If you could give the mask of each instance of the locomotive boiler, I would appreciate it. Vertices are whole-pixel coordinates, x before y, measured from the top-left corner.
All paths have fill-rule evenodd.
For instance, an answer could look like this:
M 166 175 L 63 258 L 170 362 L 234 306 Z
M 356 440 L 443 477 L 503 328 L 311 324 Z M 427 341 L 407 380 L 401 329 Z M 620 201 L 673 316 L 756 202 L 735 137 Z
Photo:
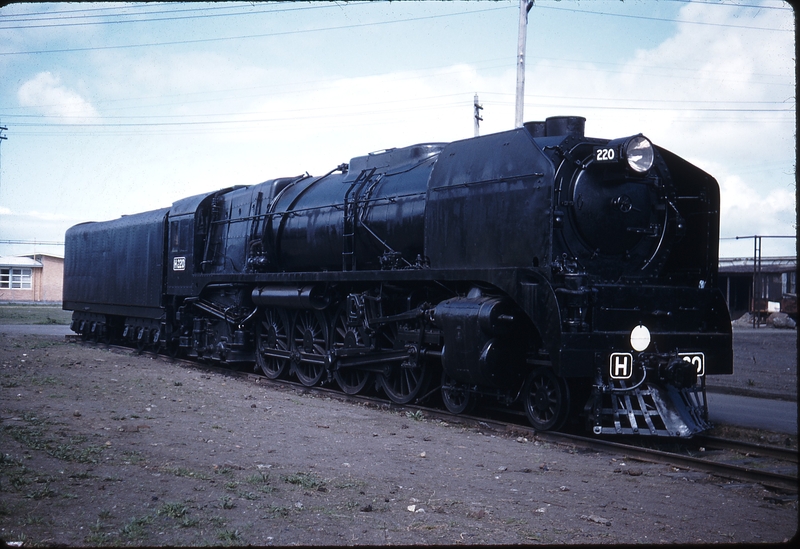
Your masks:
M 582 117 L 554 117 L 513 130 L 449 143 L 426 143 L 359 156 L 324 175 L 278 178 L 250 186 L 232 187 L 179 200 L 168 208 L 70 228 L 66 234 L 64 309 L 73 310 L 72 330 L 88 338 L 114 339 L 223 363 L 252 363 L 269 378 L 293 376 L 306 386 L 335 382 L 348 394 L 377 389 L 398 404 L 439 396 L 450 412 L 463 413 L 482 400 L 523 410 L 534 428 L 545 430 L 583 424 L 596 434 L 690 436 L 708 428 L 705 377 L 733 372 L 730 316 L 718 285 L 719 188 L 711 176 L 641 135 L 609 140 L 585 137 Z

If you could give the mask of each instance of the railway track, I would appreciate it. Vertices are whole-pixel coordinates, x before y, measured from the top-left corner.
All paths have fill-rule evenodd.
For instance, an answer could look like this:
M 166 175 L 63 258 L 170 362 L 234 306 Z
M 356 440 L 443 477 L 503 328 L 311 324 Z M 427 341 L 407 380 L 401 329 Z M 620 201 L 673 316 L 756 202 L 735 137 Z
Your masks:
M 689 470 L 702 472 L 731 481 L 758 484 L 776 493 L 779 499 L 796 499 L 798 491 L 798 450 L 701 435 L 688 440 L 668 440 L 645 438 L 609 440 L 568 433 L 537 431 L 526 424 L 524 414 L 515 417 L 507 412 L 500 418 L 465 415 L 454 415 L 442 409 L 414 404 L 399 405 L 387 399 L 364 395 L 348 395 L 340 391 L 322 386 L 310 387 L 288 380 L 271 380 L 260 374 L 218 366 L 210 363 L 170 357 L 150 351 L 143 351 L 148 354 L 175 363 L 209 372 L 246 379 L 260 385 L 285 388 L 333 398 L 343 402 L 357 403 L 410 414 L 420 414 L 452 424 L 459 424 L 507 436 L 524 437 L 554 444 L 589 450 L 599 450 L 622 455 L 628 460 L 665 464 L 673 467 L 676 471 Z M 107 345 L 108 348 L 142 354 L 143 352 L 123 346 Z M 68 335 L 67 341 L 93 344 Z

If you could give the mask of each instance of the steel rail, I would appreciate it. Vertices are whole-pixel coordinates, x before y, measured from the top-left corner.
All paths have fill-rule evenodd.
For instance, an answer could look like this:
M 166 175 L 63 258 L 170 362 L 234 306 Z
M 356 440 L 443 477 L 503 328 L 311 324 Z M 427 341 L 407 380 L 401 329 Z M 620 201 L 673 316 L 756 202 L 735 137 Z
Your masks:
M 698 435 L 693 437 L 692 441 L 707 448 L 716 448 L 735 451 L 753 455 L 776 458 L 776 459 L 798 463 L 798 450 L 774 446 L 769 446 L 750 442 L 726 439 L 704 435 Z

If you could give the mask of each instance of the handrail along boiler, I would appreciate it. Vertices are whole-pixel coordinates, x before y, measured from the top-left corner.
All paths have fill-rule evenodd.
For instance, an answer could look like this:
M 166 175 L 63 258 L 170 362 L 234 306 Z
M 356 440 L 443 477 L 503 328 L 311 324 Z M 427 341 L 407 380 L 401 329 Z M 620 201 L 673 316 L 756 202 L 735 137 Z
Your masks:
M 179 200 L 170 207 L 105 222 L 77 224 L 66 233 L 64 308 L 73 311 L 72 329 L 87 338 L 113 339 L 224 363 L 252 362 L 269 378 L 293 375 L 307 386 L 335 381 L 347 393 L 378 389 L 400 404 L 439 394 L 451 413 L 467 412 L 479 399 L 523 409 L 533 426 L 544 431 L 582 422 L 596 434 L 634 434 L 686 437 L 708 429 L 705 376 L 732 373 L 732 340 L 729 313 L 718 285 L 719 188 L 713 177 L 640 135 L 611 140 L 585 137 L 582 117 L 554 117 L 513 130 L 454 142 L 421 144 L 359 156 L 320 177 L 302 175 L 223 189 Z

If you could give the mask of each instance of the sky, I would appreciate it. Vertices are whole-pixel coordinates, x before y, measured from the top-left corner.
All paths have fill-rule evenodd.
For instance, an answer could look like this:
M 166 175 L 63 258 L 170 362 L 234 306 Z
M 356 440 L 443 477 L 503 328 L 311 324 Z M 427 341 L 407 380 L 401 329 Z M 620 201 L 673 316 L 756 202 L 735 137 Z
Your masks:
M 306 173 L 321 175 L 356 156 L 393 147 L 468 138 L 474 136 L 473 104 L 476 93 L 482 107 L 481 135 L 514 128 L 519 0 L 480 1 L 137 3 L 19 3 L 0 7 L 0 127 L 0 223 L 0 255 L 63 254 L 64 231 L 75 224 L 167 207 L 175 200 L 217 189 Z M 794 12 L 789 4 L 775 0 L 536 0 L 528 18 L 524 105 L 524 121 L 559 115 L 584 116 L 588 137 L 617 138 L 640 133 L 716 177 L 721 189 L 721 258 L 753 257 L 754 239 L 737 237 L 796 235 L 796 105 Z M 794 238 L 763 238 L 763 256 L 796 255 Z

